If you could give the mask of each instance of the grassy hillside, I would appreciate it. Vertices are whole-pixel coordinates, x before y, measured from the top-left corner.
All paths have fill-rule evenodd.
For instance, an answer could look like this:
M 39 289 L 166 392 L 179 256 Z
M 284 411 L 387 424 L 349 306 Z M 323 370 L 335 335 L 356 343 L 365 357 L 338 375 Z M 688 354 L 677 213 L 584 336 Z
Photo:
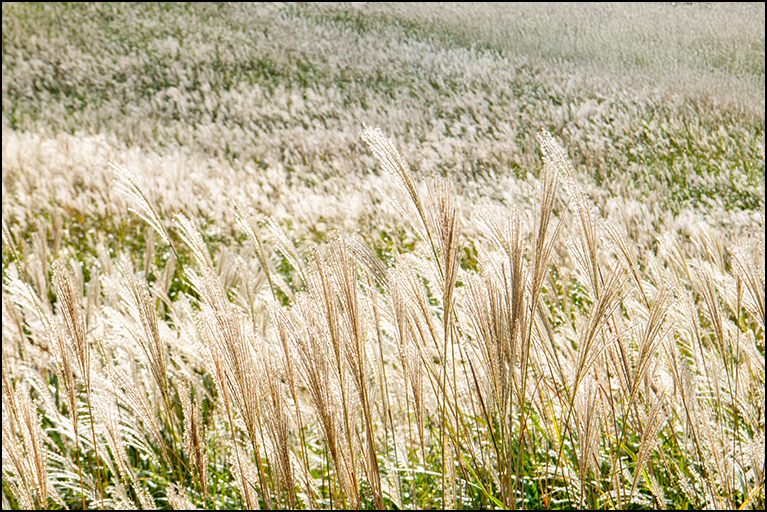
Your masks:
M 764 508 L 764 4 L 405 4 L 152 4 L 3 4 L 2 166 L 3 254 L 3 508 L 228 508 L 727 507 Z

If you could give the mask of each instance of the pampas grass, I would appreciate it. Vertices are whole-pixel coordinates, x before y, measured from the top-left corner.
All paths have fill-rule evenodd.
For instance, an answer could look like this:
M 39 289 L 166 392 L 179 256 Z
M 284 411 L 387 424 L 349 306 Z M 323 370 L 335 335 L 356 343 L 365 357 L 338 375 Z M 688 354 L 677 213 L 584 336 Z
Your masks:
M 476 13 L 454 32 L 456 6 L 417 26 L 423 12 L 390 6 L 222 5 L 3 6 L 3 508 L 204 509 L 764 508 L 764 257 L 763 110 L 748 87 L 758 74 L 721 96 L 709 82 L 680 90 L 638 80 L 506 54 L 502 47 L 460 46 L 484 18 Z M 142 26 L 147 14 L 168 16 L 169 26 Z M 44 20 L 53 16 L 62 33 L 55 36 Z M 682 5 L 630 9 L 682 10 Z M 125 43 L 131 55 L 111 53 Z
M 235 288 L 252 286 L 240 270 L 227 278 L 232 259 L 215 259 L 193 221 L 179 213 L 170 232 L 136 179 L 123 168 L 114 168 L 148 223 L 168 246 L 181 241 L 185 251 L 176 249 L 188 295 L 173 299 L 123 261 L 103 270 L 104 305 L 86 331 L 79 287 L 61 259 L 54 260 L 52 286 L 57 298 L 52 312 L 18 273 L 8 274 L 4 295 L 12 300 L 12 309 L 39 323 L 26 324 L 50 348 L 63 400 L 60 406 L 43 401 L 39 410 L 56 418 L 69 411 L 73 446 L 48 438 L 21 382 L 14 384 L 4 362 L 3 396 L 21 436 L 3 426 L 8 442 L 7 494 L 18 506 L 50 506 L 49 498 L 105 507 L 118 503 L 155 507 L 159 498 L 173 506 L 364 507 L 549 506 L 668 506 L 669 502 L 702 505 L 759 504 L 759 460 L 753 458 L 753 436 L 763 428 L 763 409 L 751 410 L 747 404 L 763 395 L 763 270 L 745 240 L 726 252 L 709 226 L 700 226 L 692 252 L 668 238 L 660 255 L 643 262 L 618 227 L 598 217 L 559 144 L 544 130 L 539 135 L 544 162 L 533 228 L 528 235 L 517 207 L 500 214 L 480 208 L 475 217 L 484 236 L 477 273 L 461 267 L 465 244 L 455 192 L 443 177 L 420 184 L 392 143 L 378 130 L 366 128 L 363 137 L 400 185 L 405 202 L 388 193 L 421 241 L 413 253 L 395 253 L 393 263 L 385 263 L 359 239 L 336 230 L 322 243 L 300 250 L 273 219 L 259 226 L 241 205 L 236 218 L 252 247 L 261 277 L 243 304 L 232 301 Z M 569 290 L 582 290 L 578 303 L 558 288 L 553 270 L 569 263 L 574 265 Z M 48 470 L 53 460 L 70 457 L 78 471 L 64 499 L 59 497 L 67 469 Z M 165 476 L 165 492 L 150 492 L 138 476 L 149 469 Z M 275 286 L 284 276 L 274 259 L 288 262 L 293 285 Z M 679 491 L 668 488 L 675 478 L 685 480 Z M 563 224 L 576 226 L 566 238 L 560 234 Z M 168 261 L 163 281 L 175 266 L 176 256 Z M 28 362 L 25 372 L 48 372 Z M 139 422 L 127 431 L 125 415 Z M 82 423 L 90 427 L 89 439 L 83 437 Z

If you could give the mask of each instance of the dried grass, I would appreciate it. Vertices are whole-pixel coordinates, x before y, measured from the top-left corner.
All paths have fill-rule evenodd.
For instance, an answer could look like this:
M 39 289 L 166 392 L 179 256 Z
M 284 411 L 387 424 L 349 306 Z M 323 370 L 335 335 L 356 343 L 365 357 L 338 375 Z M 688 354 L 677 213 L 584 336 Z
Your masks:
M 82 73 L 83 84 L 107 68 L 66 67 L 92 54 L 69 59 L 58 43 L 41 34 L 34 47 L 4 34 L 3 194 L 3 508 L 570 508 L 764 508 L 764 226 L 763 175 L 763 109 L 724 107 L 687 89 L 681 96 L 579 72 L 568 75 L 481 49 L 445 48 L 438 40 L 406 40 L 382 14 L 400 12 L 387 6 L 300 6 L 189 6 L 192 12 L 242 14 L 249 30 L 212 39 L 153 39 L 122 63 L 136 91 L 113 79 L 100 80 L 136 117 L 118 115 L 97 102 L 76 121 L 125 138 L 16 132 L 6 124 L 30 125 L 16 107 L 35 112 L 46 131 L 74 122 L 61 100 L 49 98 L 50 113 L 22 94 L 56 54 L 63 74 Z M 335 67 L 378 82 L 360 85 L 322 69 L 290 86 L 248 82 L 239 61 L 288 70 L 333 55 Z M 153 93 L 148 106 L 133 66 L 153 54 L 178 83 Z M 223 87 L 206 73 L 215 64 L 232 71 L 236 82 Z M 362 116 L 387 127 L 393 138 L 374 128 L 350 129 Z M 328 40 L 346 46 L 350 33 L 359 35 L 349 51 L 328 51 Z M 555 130 L 569 152 L 546 130 L 529 134 L 530 123 Z M 119 9 L 166 9 L 171 16 L 186 16 L 174 7 L 132 6 Z M 3 6 L 3 12 L 18 16 L 31 6 Z M 199 74 L 177 65 L 197 61 Z M 41 6 L 40 17 L 61 6 Z M 11 15 L 8 35 L 20 28 Z M 354 15 L 372 10 L 384 18 Z M 193 75 L 199 86 L 181 87 Z
M 681 499 L 664 482 L 681 479 L 686 503 L 725 505 L 758 502 L 758 477 L 763 474 L 748 433 L 763 430 L 765 409 L 749 406 L 763 396 L 764 364 L 758 343 L 764 336 L 763 268 L 754 257 L 762 250 L 745 240 L 726 248 L 711 227 L 700 225 L 690 247 L 666 236 L 657 254 L 642 259 L 620 227 L 601 217 L 579 185 L 563 151 L 546 131 L 539 133 L 544 162 L 532 231 L 527 235 L 525 214 L 515 207 L 500 212 L 482 206 L 474 217 L 484 238 L 473 242 L 463 229 L 457 196 L 447 179 L 435 178 L 423 188 L 382 132 L 367 128 L 364 138 L 397 180 L 416 214 L 407 216 L 420 240 L 411 254 L 396 253 L 387 265 L 361 239 L 334 230 L 324 243 L 301 249 L 273 219 L 260 226 L 241 207 L 237 221 L 250 243 L 261 275 L 255 281 L 241 256 L 214 255 L 192 219 L 176 214 L 173 233 L 167 232 L 140 185 L 123 170 L 120 178 L 131 185 L 150 225 L 167 243 L 181 242 L 163 271 L 144 261 L 144 273 L 134 273 L 127 258 L 112 264 L 90 275 L 100 282 L 102 310 L 85 315 L 81 301 L 95 302 L 59 258 L 52 264 L 56 307 L 51 309 L 34 289 L 47 286 L 33 266 L 25 279 L 16 271 L 5 278 L 4 315 L 14 327 L 18 346 L 30 350 L 37 335 L 51 353 L 64 401 L 38 404 L 47 415 L 70 417 L 74 453 L 83 453 L 86 465 L 69 464 L 81 504 L 156 506 L 160 497 L 175 507 L 223 505 L 216 456 L 226 452 L 231 479 L 243 506 L 334 507 L 465 506 L 468 488 L 479 490 L 479 503 L 515 508 L 528 499 L 528 482 L 546 489 L 544 505 L 554 499 L 580 506 L 668 505 Z M 62 468 L 50 473 L 49 449 L 64 461 L 69 453 L 46 441 L 25 387 L 13 387 L 4 361 L 4 397 L 12 418 L 2 434 L 8 441 L 8 491 L 18 505 L 42 505 L 61 494 Z M 173 476 L 165 495 L 150 493 L 140 482 L 135 450 L 145 453 L 155 471 Z M 461 267 L 469 243 L 480 244 L 478 273 Z M 169 296 L 177 255 L 186 293 Z M 286 285 L 278 260 L 288 262 L 293 285 Z M 38 270 L 51 254 L 36 248 Z M 91 426 L 90 440 L 79 435 L 82 423 Z M 4 226 L 5 244 L 16 244 L 10 230 Z M 673 446 L 676 456 L 666 455 L 660 444 Z M 162 279 L 149 285 L 148 272 Z M 562 226 L 573 227 L 563 241 Z

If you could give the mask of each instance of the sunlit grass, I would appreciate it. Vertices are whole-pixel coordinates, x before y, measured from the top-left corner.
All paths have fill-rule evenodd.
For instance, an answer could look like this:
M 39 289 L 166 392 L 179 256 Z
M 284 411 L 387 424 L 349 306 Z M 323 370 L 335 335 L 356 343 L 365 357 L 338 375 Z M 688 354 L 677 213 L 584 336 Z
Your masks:
M 604 50 L 584 19 L 544 24 L 560 7 L 529 6 L 526 28 L 487 18 L 490 12 L 457 5 L 439 12 L 389 5 L 3 4 L 3 508 L 691 508 L 764 508 L 764 100 L 749 87 L 763 78 L 763 48 L 740 41 L 759 21 L 741 16 L 754 6 L 736 6 L 710 52 L 682 58 L 694 41 L 688 33 L 655 54 L 630 30 L 621 49 Z M 634 17 L 660 8 L 680 15 L 664 24 L 714 23 L 702 6 L 629 7 L 615 15 Z M 722 51 L 737 57 L 716 67 L 736 87 L 724 92 L 703 68 Z M 544 27 L 549 37 L 542 53 L 513 51 Z M 689 68 L 675 78 L 661 73 L 669 54 Z M 575 26 L 584 31 L 572 56 L 564 52 Z M 762 69 L 750 65 L 761 49 Z

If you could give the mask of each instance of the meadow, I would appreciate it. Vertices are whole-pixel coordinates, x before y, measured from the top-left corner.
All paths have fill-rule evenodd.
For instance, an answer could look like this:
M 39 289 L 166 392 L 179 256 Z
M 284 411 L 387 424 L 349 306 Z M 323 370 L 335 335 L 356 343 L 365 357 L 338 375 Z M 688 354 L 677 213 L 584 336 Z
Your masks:
M 764 508 L 765 385 L 764 244 L 764 4 L 382 4 L 3 4 L 2 111 L 2 289 L 3 509 L 504 508 Z

